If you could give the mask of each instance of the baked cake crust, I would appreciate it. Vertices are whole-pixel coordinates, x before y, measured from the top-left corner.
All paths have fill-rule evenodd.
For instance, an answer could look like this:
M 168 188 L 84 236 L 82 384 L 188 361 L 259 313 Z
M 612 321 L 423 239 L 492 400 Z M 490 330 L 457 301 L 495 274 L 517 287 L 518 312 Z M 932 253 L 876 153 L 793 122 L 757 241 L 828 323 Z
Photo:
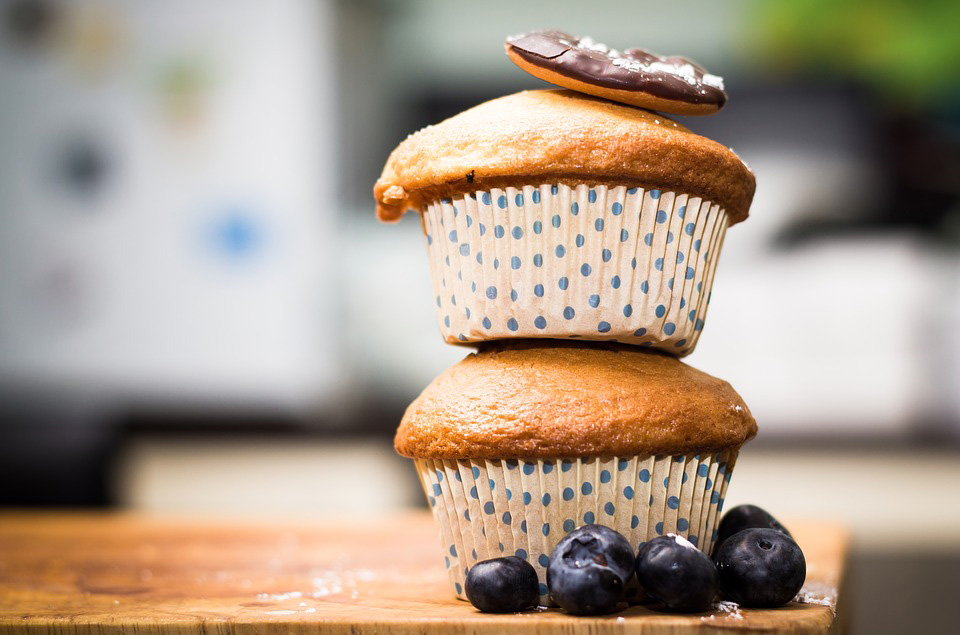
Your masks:
M 587 456 L 627 456 L 653 454 L 684 454 L 736 448 L 756 435 L 756 423 L 745 403 L 728 383 L 693 368 L 671 357 L 621 344 L 529 340 L 492 342 L 440 375 L 408 407 L 396 435 L 395 448 L 402 455 L 415 458 L 451 459 L 468 458 L 557 458 Z
M 755 189 L 755 176 L 731 149 L 694 133 L 664 115 L 567 90 L 526 91 L 488 101 L 408 137 L 391 154 L 374 188 L 378 217 L 385 221 L 397 221 L 407 209 L 421 210 L 437 198 L 497 187 L 535 185 L 544 183 L 626 185 L 683 192 L 720 204 L 730 216 L 730 225 L 746 219 Z

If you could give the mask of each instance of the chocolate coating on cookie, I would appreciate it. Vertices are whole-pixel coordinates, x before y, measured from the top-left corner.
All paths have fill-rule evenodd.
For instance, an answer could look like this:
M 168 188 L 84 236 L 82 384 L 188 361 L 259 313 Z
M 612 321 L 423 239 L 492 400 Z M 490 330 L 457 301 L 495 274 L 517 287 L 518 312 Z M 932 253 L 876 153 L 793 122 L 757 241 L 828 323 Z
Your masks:
M 508 56 L 519 66 L 536 77 L 567 88 L 641 107 L 677 114 L 701 115 L 714 113 L 724 106 L 727 99 L 722 80 L 686 58 L 674 56 L 663 57 L 635 48 L 620 52 L 595 42 L 587 37 L 580 38 L 560 31 L 542 30 L 508 38 L 505 43 Z

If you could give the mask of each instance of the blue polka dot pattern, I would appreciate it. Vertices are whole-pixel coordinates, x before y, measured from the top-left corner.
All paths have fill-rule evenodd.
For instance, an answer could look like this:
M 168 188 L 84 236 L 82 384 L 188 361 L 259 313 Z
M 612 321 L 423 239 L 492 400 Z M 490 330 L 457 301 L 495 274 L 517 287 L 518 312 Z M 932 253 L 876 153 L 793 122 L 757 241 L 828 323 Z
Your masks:
M 463 584 L 466 572 L 475 562 L 508 553 L 517 553 L 533 564 L 541 580 L 546 580 L 543 558 L 563 535 L 573 530 L 578 522 L 601 522 L 622 532 L 635 545 L 657 534 L 676 533 L 690 537 L 709 536 L 719 517 L 727 484 L 726 476 L 732 472 L 734 454 L 562 459 L 558 461 L 476 460 L 416 460 L 429 499 L 436 501 L 432 509 L 440 529 L 451 584 Z M 708 552 L 716 538 L 711 537 L 710 544 L 697 544 Z M 522 497 L 510 497 L 510 490 L 524 492 Z M 466 494 L 469 489 L 477 493 L 477 498 Z M 438 487 L 442 495 L 434 496 Z
M 704 260 L 705 254 L 718 247 L 727 223 L 726 215 L 717 205 L 670 192 L 645 191 L 639 188 L 547 185 L 497 189 L 429 205 L 424 216 L 435 285 L 446 290 L 437 309 L 442 332 L 448 341 L 477 341 L 507 337 L 567 337 L 577 335 L 593 339 L 610 339 L 660 348 L 684 356 L 694 349 L 699 335 L 695 320 L 702 320 L 715 260 Z M 671 308 L 669 318 L 676 331 L 667 334 L 653 312 L 659 303 Z M 534 314 L 528 302 L 509 303 L 510 291 L 533 291 L 538 303 Z M 592 294 L 605 299 L 594 319 L 584 311 Z M 453 312 L 453 300 L 472 310 L 468 318 L 463 308 Z M 574 310 L 574 318 L 561 317 L 568 306 Z M 518 330 L 510 331 L 509 318 L 515 318 Z M 597 328 L 602 321 L 611 325 L 609 330 Z M 516 241 L 501 241 L 509 233 Z M 675 315 L 673 306 L 686 309 Z M 449 240 L 432 240 L 439 234 Z M 706 241 L 708 249 L 696 251 Z M 565 302 L 562 293 L 572 294 Z

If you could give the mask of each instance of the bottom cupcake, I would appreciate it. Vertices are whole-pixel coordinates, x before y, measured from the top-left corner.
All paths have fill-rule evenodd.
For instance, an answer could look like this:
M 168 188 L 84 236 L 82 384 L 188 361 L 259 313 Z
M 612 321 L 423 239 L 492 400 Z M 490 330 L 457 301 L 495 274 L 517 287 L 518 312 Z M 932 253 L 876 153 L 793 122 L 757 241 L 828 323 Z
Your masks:
M 624 345 L 543 340 L 516 340 L 489 344 L 437 377 L 408 408 L 394 440 L 398 452 L 414 459 L 443 541 L 445 563 L 456 595 L 463 600 L 466 571 L 476 562 L 504 555 L 517 555 L 528 560 L 538 572 L 542 604 L 547 604 L 546 572 L 549 554 L 562 537 L 580 525 L 594 523 L 609 526 L 626 536 L 635 549 L 644 540 L 667 533 L 682 535 L 708 553 L 712 546 L 720 511 L 739 448 L 756 433 L 756 425 L 746 405 L 727 383 L 702 373 L 673 358 Z

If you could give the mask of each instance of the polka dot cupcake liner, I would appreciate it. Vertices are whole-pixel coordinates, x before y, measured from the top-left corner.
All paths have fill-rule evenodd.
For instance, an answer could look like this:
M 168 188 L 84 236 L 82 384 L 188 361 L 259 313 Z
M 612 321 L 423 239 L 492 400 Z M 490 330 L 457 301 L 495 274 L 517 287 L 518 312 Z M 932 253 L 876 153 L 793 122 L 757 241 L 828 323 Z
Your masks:
M 583 524 L 596 523 L 614 528 L 627 538 L 636 551 L 640 543 L 667 532 L 682 535 L 709 554 L 716 536 L 716 527 L 738 451 L 732 450 L 714 454 L 539 460 L 443 460 L 417 459 L 416 465 L 440 534 L 446 567 L 455 595 L 465 600 L 464 585 L 467 572 L 476 562 L 506 555 L 521 556 L 534 566 L 540 582 L 540 604 L 549 605 L 546 578 L 549 555 L 562 537 Z M 627 589 L 627 596 L 639 599 L 638 588 Z
M 574 338 L 615 341 L 653 347 L 681 356 L 693 351 L 703 327 L 716 265 L 729 218 L 719 205 L 686 194 L 633 187 L 544 185 L 473 192 L 458 198 L 444 198 L 427 206 L 423 218 L 440 329 L 447 343 L 463 343 L 508 338 Z

